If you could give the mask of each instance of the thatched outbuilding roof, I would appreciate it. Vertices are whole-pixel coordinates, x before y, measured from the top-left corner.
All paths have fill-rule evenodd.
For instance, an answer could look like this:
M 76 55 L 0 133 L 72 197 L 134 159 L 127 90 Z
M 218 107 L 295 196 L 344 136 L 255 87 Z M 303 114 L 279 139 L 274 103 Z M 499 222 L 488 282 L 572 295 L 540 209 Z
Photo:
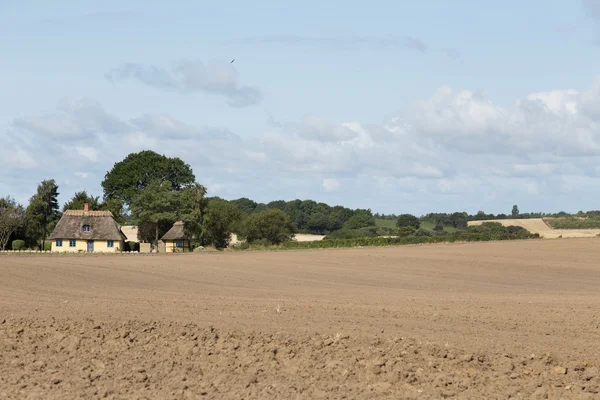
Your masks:
M 112 240 L 116 241 L 125 240 L 126 236 L 122 233 L 120 225 L 114 220 L 113 214 L 109 211 L 66 210 L 49 238 L 51 240 L 55 239 L 108 240 Z M 84 231 L 84 225 L 89 225 L 89 231 Z
M 184 222 L 182 221 L 178 221 L 174 223 L 174 225 L 165 234 L 161 239 L 162 240 L 186 240 L 189 238 L 185 235 L 184 228 Z

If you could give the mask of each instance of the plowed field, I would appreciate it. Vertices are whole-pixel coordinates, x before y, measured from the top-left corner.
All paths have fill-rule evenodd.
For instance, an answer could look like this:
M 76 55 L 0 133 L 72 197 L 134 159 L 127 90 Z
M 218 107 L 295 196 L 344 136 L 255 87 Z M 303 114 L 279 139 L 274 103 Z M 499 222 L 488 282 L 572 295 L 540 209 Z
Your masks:
M 572 239 L 558 241 L 532 241 L 291 252 L 206 253 L 181 255 L 63 256 L 0 256 L 0 399 L 140 398 L 351 399 L 374 398 L 443 399 L 544 399 L 600 399 L 600 283 L 600 239 Z

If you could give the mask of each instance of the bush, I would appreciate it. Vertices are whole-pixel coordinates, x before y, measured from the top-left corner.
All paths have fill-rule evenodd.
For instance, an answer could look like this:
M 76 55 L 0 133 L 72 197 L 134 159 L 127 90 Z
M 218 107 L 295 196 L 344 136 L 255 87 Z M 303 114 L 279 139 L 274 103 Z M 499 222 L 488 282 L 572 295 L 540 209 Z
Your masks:
M 124 244 L 124 251 L 139 251 L 140 247 L 139 243 L 131 241 L 126 241 Z
M 408 236 L 412 236 L 415 234 L 416 230 L 417 229 L 412 226 L 406 226 L 399 228 L 397 231 L 397 236 L 404 237 Z
M 352 217 L 345 222 L 342 229 L 349 230 L 354 230 L 363 228 L 368 227 L 373 227 L 377 224 L 375 220 L 372 216 L 365 214 L 359 214 Z
M 52 242 L 47 240 L 44 244 L 44 249 L 42 250 L 47 251 L 51 251 L 52 247 Z
M 423 228 L 419 228 L 414 234 L 415 236 L 426 237 L 431 237 L 435 236 L 434 232 L 428 229 Z
M 12 243 L 12 250 L 25 250 L 26 248 L 25 241 L 23 240 L 13 240 Z
M 279 244 L 285 241 L 291 240 L 295 232 L 295 228 L 292 223 L 289 216 L 279 209 L 269 209 L 267 210 L 253 214 L 244 221 L 241 228 L 241 237 L 252 243 L 261 239 L 266 239 L 272 244 Z
M 272 243 L 267 239 L 259 239 L 252 242 L 251 243 L 252 246 L 261 247 L 268 247 L 272 245 Z
M 324 240 L 343 239 L 361 238 L 364 237 L 376 236 L 376 233 L 369 230 L 355 229 L 342 229 L 333 232 L 325 237 Z
M 413 227 L 415 230 L 420 228 L 420 220 L 416 217 L 410 214 L 403 214 L 398 217 L 398 218 L 396 223 L 397 227 L 401 228 L 406 227 Z

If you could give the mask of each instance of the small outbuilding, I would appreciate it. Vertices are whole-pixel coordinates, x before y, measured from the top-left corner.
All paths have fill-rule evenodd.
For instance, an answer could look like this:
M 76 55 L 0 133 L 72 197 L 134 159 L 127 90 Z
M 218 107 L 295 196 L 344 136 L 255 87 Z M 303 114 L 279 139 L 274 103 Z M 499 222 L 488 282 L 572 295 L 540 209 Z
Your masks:
M 191 242 L 189 237 L 185 234 L 184 229 L 184 221 L 176 221 L 173 225 L 165 234 L 161 239 L 165 245 L 165 252 L 191 252 Z
M 48 239 L 52 240 L 52 252 L 116 252 L 123 251 L 126 237 L 121 230 L 121 226 L 114 220 L 113 215 L 110 211 L 89 211 L 87 203 L 82 210 L 66 210 Z

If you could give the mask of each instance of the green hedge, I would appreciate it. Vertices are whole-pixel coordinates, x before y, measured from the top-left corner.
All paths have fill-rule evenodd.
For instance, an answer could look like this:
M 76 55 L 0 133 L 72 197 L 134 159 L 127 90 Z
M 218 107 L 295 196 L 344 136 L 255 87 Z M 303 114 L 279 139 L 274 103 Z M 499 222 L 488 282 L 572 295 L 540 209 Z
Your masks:
M 554 229 L 600 229 L 600 218 L 596 217 L 587 218 L 571 217 L 565 217 L 561 218 L 548 218 L 544 219 L 547 225 Z
M 23 240 L 13 240 L 12 243 L 12 250 L 25 250 L 26 248 L 25 241 Z
M 541 237 L 537 234 L 509 234 L 505 233 L 496 235 L 487 233 L 480 233 L 458 232 L 444 236 L 413 236 L 390 238 L 383 237 L 369 238 L 343 239 L 337 239 L 307 242 L 298 242 L 292 241 L 283 243 L 280 247 L 284 249 L 307 249 L 330 248 L 342 248 L 357 247 L 380 246 L 407 245 L 414 244 L 451 243 L 458 242 L 475 242 L 505 240 L 512 240 L 535 239 Z

